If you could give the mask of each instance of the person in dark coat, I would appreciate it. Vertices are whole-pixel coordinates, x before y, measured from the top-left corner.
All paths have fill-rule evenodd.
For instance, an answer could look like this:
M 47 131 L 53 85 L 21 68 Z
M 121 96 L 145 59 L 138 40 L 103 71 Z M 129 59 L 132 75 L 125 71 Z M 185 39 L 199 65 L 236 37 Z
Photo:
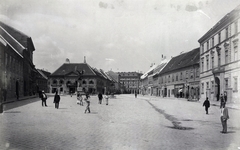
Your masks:
M 224 100 L 223 94 L 221 94 L 220 99 L 220 107 L 221 109 L 223 107 L 223 103 L 225 103 L 225 98 Z
M 225 90 L 224 95 L 224 99 L 226 103 L 227 101 L 227 92 Z
M 102 93 L 99 93 L 98 96 L 99 100 L 99 104 L 103 103 L 102 102 L 103 97 Z
M 42 92 L 41 98 L 42 100 L 42 106 L 46 105 L 44 106 L 47 107 L 46 100 L 47 100 L 47 96 L 43 90 Z
M 56 91 L 54 98 L 55 108 L 58 109 L 59 108 L 60 96 L 58 93 L 58 91 Z
M 205 105 L 205 110 L 207 115 L 208 113 L 208 108 L 210 107 L 210 103 L 208 99 L 208 97 L 207 97 L 203 104 L 204 107 Z

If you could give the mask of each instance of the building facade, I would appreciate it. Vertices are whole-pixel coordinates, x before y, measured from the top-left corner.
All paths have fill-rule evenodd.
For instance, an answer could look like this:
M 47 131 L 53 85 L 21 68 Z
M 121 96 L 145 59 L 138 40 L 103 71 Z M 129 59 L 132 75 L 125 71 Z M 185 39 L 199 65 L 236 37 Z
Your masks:
M 119 76 L 119 79 L 120 83 L 124 85 L 125 89 L 124 93 L 139 93 L 140 79 L 140 78 L 142 74 L 137 72 L 118 72 Z
M 20 98 L 20 97 L 33 95 L 37 92 L 35 90 L 36 85 L 35 80 L 36 71 L 35 67 L 33 63 L 33 52 L 35 49 L 31 38 L 23 33 L 1 22 L 0 23 L 0 80 L 0 86 L 2 93 L 1 95 L 4 95 L 4 101 L 7 101 L 9 99 Z
M 53 93 L 57 90 L 61 93 L 67 94 L 72 93 L 79 91 L 87 92 L 91 94 L 96 94 L 100 92 L 101 93 L 105 94 L 110 91 L 113 87 L 112 86 L 112 81 L 104 74 L 102 70 L 98 70 L 95 68 L 93 68 L 85 62 L 83 63 L 72 63 L 66 62 L 68 63 L 65 63 L 49 76 L 49 80 L 48 81 L 50 85 L 50 92 Z M 83 72 L 83 73 L 80 77 L 78 72 Z
M 42 91 L 42 89 L 45 93 L 49 93 L 50 91 L 50 86 L 48 82 L 48 77 L 49 77 L 51 73 L 47 71 L 41 69 L 37 69 L 36 84 L 36 90 L 38 93 Z
M 215 25 L 204 35 L 197 41 L 200 43 L 200 65 L 201 71 L 200 69 L 201 87 L 201 96 L 204 100 L 207 96 L 211 100 L 219 100 L 221 94 L 227 93 L 229 101 L 239 101 L 239 94 L 240 86 L 239 88 L 240 78 L 240 62 L 239 41 L 240 35 L 239 37 L 240 21 L 240 5 L 232 11 L 226 15 Z
M 199 73 L 200 75 L 199 68 L 199 47 L 188 52 L 184 53 L 172 58 L 167 64 L 156 76 L 158 76 L 159 89 L 158 89 L 161 96 L 165 97 L 169 97 L 186 98 L 192 100 L 198 100 L 199 98 L 199 86 L 200 78 Z

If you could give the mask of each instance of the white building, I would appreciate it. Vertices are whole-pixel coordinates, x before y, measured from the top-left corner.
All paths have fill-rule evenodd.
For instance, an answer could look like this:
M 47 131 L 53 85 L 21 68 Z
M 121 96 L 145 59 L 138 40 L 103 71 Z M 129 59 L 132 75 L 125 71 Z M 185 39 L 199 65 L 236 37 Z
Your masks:
M 226 15 L 218 22 L 204 35 L 197 41 L 200 43 L 200 79 L 201 81 L 200 86 L 201 86 L 200 90 L 201 98 L 206 99 L 204 98 L 208 97 L 212 100 L 218 100 L 221 94 L 226 92 L 228 96 L 228 101 L 239 101 L 239 94 L 240 90 L 239 86 L 240 76 L 240 60 L 239 44 L 240 14 L 240 5 L 232 11 Z

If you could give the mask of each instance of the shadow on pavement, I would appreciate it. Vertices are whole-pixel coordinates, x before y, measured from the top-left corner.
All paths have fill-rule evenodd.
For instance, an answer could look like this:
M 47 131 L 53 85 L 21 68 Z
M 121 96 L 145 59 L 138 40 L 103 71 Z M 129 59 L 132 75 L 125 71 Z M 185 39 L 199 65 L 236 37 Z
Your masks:
M 40 98 L 36 97 L 36 98 L 27 99 L 25 100 L 15 101 L 11 103 L 7 103 L 3 105 L 4 111 L 6 111 L 19 107 L 32 103 L 39 101 L 40 105 L 41 105 L 42 102 L 41 102 Z

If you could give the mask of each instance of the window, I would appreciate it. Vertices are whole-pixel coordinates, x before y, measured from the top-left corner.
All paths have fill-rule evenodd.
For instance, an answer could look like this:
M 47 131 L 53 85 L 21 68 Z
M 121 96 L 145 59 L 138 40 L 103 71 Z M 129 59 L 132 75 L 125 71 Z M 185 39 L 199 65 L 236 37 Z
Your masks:
M 174 82 L 174 74 L 172 74 L 172 82 Z
M 235 28 L 235 34 L 239 33 L 238 32 L 238 23 L 237 20 L 234 24 Z
M 204 83 L 202 83 L 201 88 L 201 93 L 204 94 Z
M 229 88 L 228 87 L 228 79 L 226 77 L 225 82 L 225 89 Z
M 86 81 L 84 79 L 82 83 L 85 84 L 86 84 Z
M 236 77 L 234 77 L 234 92 L 237 92 L 238 88 L 238 78 Z
M 182 71 L 180 74 L 180 80 L 182 80 Z
M 227 26 L 226 31 L 226 40 L 228 38 L 229 30 Z
M 178 74 L 176 74 L 176 81 L 178 81 Z
M 168 81 L 170 84 L 170 76 L 169 74 Z
M 57 80 L 53 80 L 53 84 L 57 84 Z
M 234 41 L 233 44 L 234 42 L 234 61 L 237 61 L 238 59 L 238 41 Z
M 212 47 L 214 47 L 214 37 L 212 37 Z
M 207 89 L 209 89 L 209 82 L 206 82 Z
M 188 79 L 188 71 L 186 71 L 186 79 Z
M 226 49 L 225 52 L 225 62 L 227 65 L 229 57 L 228 56 L 228 49 Z
M 204 58 L 202 58 L 201 61 L 202 62 L 201 69 L 202 73 L 204 70 Z
M 204 44 L 202 44 L 201 47 L 202 53 L 204 53 Z
M 218 66 L 222 65 L 221 64 L 221 53 L 219 51 L 218 56 Z
M 209 48 L 209 41 L 207 41 L 207 51 Z
M 219 32 L 218 35 L 218 43 L 221 43 L 221 32 Z
M 213 53 L 211 58 L 212 60 L 212 68 L 214 68 L 214 54 Z
M 93 84 L 95 83 L 91 80 L 90 79 L 89 84 Z
M 207 54 L 206 59 L 207 70 L 209 70 L 209 54 L 208 56 Z
M 60 80 L 60 84 L 64 84 L 64 81 L 62 80 Z

